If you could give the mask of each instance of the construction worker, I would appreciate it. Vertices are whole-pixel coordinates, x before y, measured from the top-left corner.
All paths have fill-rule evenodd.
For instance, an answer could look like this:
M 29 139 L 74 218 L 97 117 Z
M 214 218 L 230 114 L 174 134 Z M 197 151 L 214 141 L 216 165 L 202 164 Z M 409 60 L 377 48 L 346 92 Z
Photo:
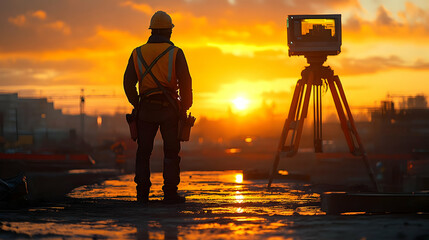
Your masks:
M 135 178 L 137 194 L 137 202 L 142 203 L 148 203 L 151 184 L 150 177 L 150 166 L 149 161 L 153 147 L 154 139 L 159 127 L 163 141 L 164 157 L 163 172 L 164 184 L 162 188 L 164 193 L 164 203 L 185 203 L 185 197 L 179 195 L 177 191 L 180 180 L 180 155 L 180 142 L 178 138 L 178 115 L 185 113 L 192 106 L 192 82 L 184 52 L 170 41 L 173 25 L 171 17 L 163 11 L 158 11 L 152 17 L 150 23 L 151 35 L 146 44 L 134 49 L 129 60 L 124 76 L 124 89 L 129 101 L 138 112 L 138 147 L 136 158 Z M 139 83 L 138 94 L 135 86 Z M 179 108 L 180 113 L 176 112 Z

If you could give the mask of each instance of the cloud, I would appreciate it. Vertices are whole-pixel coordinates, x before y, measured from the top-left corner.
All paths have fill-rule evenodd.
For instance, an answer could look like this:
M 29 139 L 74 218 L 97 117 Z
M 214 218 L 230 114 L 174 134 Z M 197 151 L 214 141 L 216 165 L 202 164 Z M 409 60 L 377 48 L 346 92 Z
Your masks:
M 269 45 L 263 46 L 244 44 L 235 44 L 219 43 L 215 43 L 209 42 L 206 46 L 215 47 L 219 49 L 224 53 L 227 54 L 231 54 L 235 56 L 237 56 L 254 57 L 256 52 L 273 51 L 284 52 L 282 53 L 287 54 L 287 50 L 285 46 L 286 45 Z
M 343 34 L 346 38 L 349 37 L 349 40 L 361 42 L 385 41 L 394 41 L 426 43 L 429 39 L 429 25 L 426 23 L 429 22 L 429 9 L 425 10 L 409 2 L 405 2 L 404 5 L 405 10 L 396 12 L 389 11 L 385 6 L 381 5 L 378 8 L 374 20 L 367 20 L 370 18 L 361 16 L 356 12 L 349 17 L 348 18 L 343 25 Z
M 22 15 L 20 15 L 13 17 L 9 17 L 8 21 L 13 24 L 17 26 L 24 26 L 26 24 L 27 20 L 25 16 L 21 14 Z
M 61 32 L 65 35 L 69 35 L 71 32 L 71 28 L 64 21 L 58 20 L 53 20 L 47 21 L 47 15 L 45 11 L 41 10 L 35 11 L 30 11 L 25 14 L 21 14 L 14 17 L 9 17 L 9 22 L 18 27 L 23 27 L 27 28 L 27 31 L 36 30 L 34 31 L 44 32 L 49 29 L 56 31 Z
M 265 35 L 270 36 L 271 36 L 276 33 L 274 24 L 270 23 L 266 24 L 257 24 L 255 25 L 255 29 L 259 31 Z
M 21 27 L 27 25 L 31 25 L 34 20 L 45 20 L 47 17 L 47 15 L 45 11 L 41 10 L 36 10 L 38 11 L 30 11 L 24 14 L 20 14 L 14 17 L 9 17 L 9 22 L 17 26 Z
M 381 6 L 378 8 L 377 15 L 376 20 L 375 20 L 378 24 L 387 25 L 392 25 L 396 24 L 395 20 L 392 17 L 392 15 L 385 7 Z
M 402 21 L 406 22 L 413 25 L 418 24 L 426 23 L 429 18 L 429 13 L 421 8 L 410 2 L 406 2 L 405 5 L 405 10 L 398 13 L 398 15 Z
M 53 84 L 57 84 L 61 85 L 65 84 L 84 85 L 88 84 L 99 85 L 110 85 L 122 77 L 129 56 L 132 50 L 138 44 L 138 39 L 126 32 L 105 29 L 100 27 L 95 35 L 85 41 L 83 41 L 69 49 L 34 51 L 25 50 L 18 52 L 0 52 L 0 68 L 4 70 L 1 78 L 5 81 L 0 84 L 19 86 L 27 85 L 32 82 L 44 85 Z M 44 76 L 47 82 L 40 81 Z M 51 70 L 55 70 L 57 74 L 53 75 Z
M 353 58 L 343 58 L 339 64 L 340 65 L 333 68 L 344 74 L 349 75 L 353 75 L 370 74 L 385 71 L 401 69 L 425 70 L 429 70 L 429 62 L 422 59 L 417 59 L 416 61 L 409 63 L 400 57 L 398 56 L 392 55 L 387 57 L 383 56 L 376 56 L 359 59 Z
M 231 54 L 224 54 L 219 48 L 206 46 L 196 49 L 184 49 L 194 83 L 193 84 L 197 92 L 215 92 L 224 85 L 240 81 L 244 81 L 255 82 L 261 80 L 270 81 L 274 81 L 279 78 L 293 78 L 295 83 L 300 76 L 301 71 L 305 65 L 305 59 L 297 57 L 292 58 L 288 58 L 286 54 L 281 54 L 286 57 L 282 59 L 278 58 L 279 53 L 272 51 L 255 52 L 254 57 L 244 56 L 239 56 Z
M 361 20 L 357 14 L 353 14 L 346 20 L 346 24 L 343 23 L 343 29 L 345 29 L 347 31 L 359 32 L 361 29 L 362 25 Z
M 51 85 L 52 81 L 58 74 L 57 70 L 49 69 L 33 69 L 29 68 L 23 69 L 4 69 L 0 68 L 0 86 L 13 86 L 36 85 Z
M 50 23 L 49 23 L 45 25 L 46 27 L 54 30 L 59 31 L 66 35 L 69 35 L 71 33 L 71 29 L 70 28 L 67 24 L 62 21 L 55 21 Z
M 420 58 L 416 60 L 412 66 L 414 66 L 411 68 L 418 70 L 429 70 L 429 62 Z
M 119 4 L 122 6 L 126 6 L 130 7 L 135 10 L 142 12 L 148 15 L 148 16 L 152 16 L 154 14 L 154 10 L 153 9 L 150 5 L 143 3 L 139 4 L 131 1 L 126 1 Z
M 44 26 L 28 26 L 26 30 L 13 29 L 0 25 L 8 34 L 8 39 L 0 39 L 0 50 L 11 51 L 15 48 L 19 49 L 27 48 L 22 36 L 30 37 L 34 41 L 33 50 L 60 48 L 69 48 L 73 45 L 81 44 L 84 39 L 91 38 L 98 27 L 115 30 L 127 31 L 137 36 L 145 36 L 150 18 L 156 10 L 164 10 L 170 13 L 176 26 L 174 30 L 173 40 L 188 46 L 194 45 L 201 46 L 209 40 L 216 42 L 228 42 L 232 44 L 241 44 L 245 41 L 252 45 L 269 45 L 278 44 L 278 39 L 285 37 L 285 22 L 287 14 L 304 12 L 313 13 L 334 9 L 359 7 L 359 2 L 355 0 L 332 0 L 310 1 L 305 4 L 298 0 L 245 0 L 237 0 L 231 5 L 228 1 L 204 0 L 185 1 L 181 0 L 167 0 L 163 1 L 153 0 L 142 1 L 126 0 L 95 0 L 89 1 L 81 0 L 62 2 L 54 2 L 46 0 L 42 0 L 37 3 L 17 0 L 5 3 L 3 10 L 0 10 L 0 14 L 7 16 L 21 9 L 21 13 L 16 13 L 10 17 L 10 21 L 23 25 L 34 22 Z M 24 14 L 25 9 L 35 9 Z M 63 37 L 51 33 L 63 33 Z M 39 21 L 29 21 L 30 18 Z M 10 9 L 17 9 L 11 12 Z
M 38 18 L 42 20 L 45 20 L 47 16 L 46 12 L 41 10 L 36 10 L 38 11 L 33 12 L 31 15 L 36 18 Z

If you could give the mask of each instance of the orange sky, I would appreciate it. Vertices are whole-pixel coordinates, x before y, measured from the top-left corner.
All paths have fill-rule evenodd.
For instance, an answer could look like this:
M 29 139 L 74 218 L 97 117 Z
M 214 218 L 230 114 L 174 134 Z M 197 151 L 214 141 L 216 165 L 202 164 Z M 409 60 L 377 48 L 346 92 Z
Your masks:
M 18 91 L 21 96 L 52 96 L 56 107 L 63 108 L 65 112 L 75 113 L 79 111 L 79 94 L 82 87 L 89 96 L 86 102 L 86 111 L 91 114 L 110 113 L 131 109 L 122 90 L 122 76 L 132 49 L 146 42 L 150 33 L 148 29 L 150 18 L 155 11 L 162 10 L 170 13 L 176 26 L 173 31 L 172 41 L 185 52 L 193 79 L 194 105 L 191 111 L 198 116 L 204 115 L 213 118 L 226 116 L 228 111 L 237 112 L 259 109 L 264 101 L 266 105 L 275 104 L 275 112 L 286 114 L 294 85 L 306 63 L 304 57 L 288 57 L 286 39 L 286 19 L 288 14 L 308 14 L 337 13 L 342 14 L 343 28 L 342 54 L 329 57 L 327 62 L 341 79 L 351 106 L 371 106 L 376 104 L 388 94 L 400 95 L 429 94 L 429 2 L 425 0 L 404 1 L 394 0 L 324 0 L 310 1 L 288 0 L 130 0 L 114 0 L 34 1 L 16 0 L 2 1 L 0 11 L 0 83 L 2 91 Z M 246 99 L 247 108 L 240 110 L 233 105 L 236 98 Z M 324 98 L 326 108 L 333 104 L 328 92 Z M 112 98 L 100 98 L 102 94 L 117 95 Z

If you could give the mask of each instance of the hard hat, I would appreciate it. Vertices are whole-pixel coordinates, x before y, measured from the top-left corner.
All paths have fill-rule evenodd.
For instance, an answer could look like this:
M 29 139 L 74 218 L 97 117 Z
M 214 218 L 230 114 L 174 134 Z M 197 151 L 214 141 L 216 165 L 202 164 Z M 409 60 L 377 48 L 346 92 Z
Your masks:
M 174 25 L 171 18 L 166 12 L 162 11 L 158 11 L 152 16 L 149 29 L 170 29 L 174 27 Z

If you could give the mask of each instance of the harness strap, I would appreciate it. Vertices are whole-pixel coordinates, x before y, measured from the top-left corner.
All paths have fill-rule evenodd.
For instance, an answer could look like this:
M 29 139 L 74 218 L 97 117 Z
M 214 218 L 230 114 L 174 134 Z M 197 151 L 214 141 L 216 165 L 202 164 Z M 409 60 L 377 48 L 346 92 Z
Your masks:
M 160 58 L 166 54 L 166 53 L 175 48 L 175 46 L 173 45 L 171 45 L 153 60 L 153 62 L 148 66 L 143 57 L 140 48 L 140 52 L 138 48 L 136 50 L 138 57 L 139 62 L 140 62 L 144 65 L 145 69 L 145 71 L 142 75 L 141 73 L 141 80 L 143 80 L 143 78 L 149 73 L 154 79 L 154 76 L 151 70 L 152 68 Z
M 156 58 L 155 58 L 153 62 L 148 66 L 142 55 L 141 51 L 136 50 L 139 59 L 146 69 L 145 73 L 144 73 L 141 78 L 142 80 L 145 75 L 150 74 L 154 81 L 162 91 L 163 93 L 166 97 L 175 110 L 176 114 L 179 115 L 179 107 L 178 107 L 176 102 L 173 98 L 167 91 L 165 87 L 163 86 L 152 72 L 151 69 L 159 59 L 169 51 L 175 48 L 175 46 L 173 45 L 169 47 Z

